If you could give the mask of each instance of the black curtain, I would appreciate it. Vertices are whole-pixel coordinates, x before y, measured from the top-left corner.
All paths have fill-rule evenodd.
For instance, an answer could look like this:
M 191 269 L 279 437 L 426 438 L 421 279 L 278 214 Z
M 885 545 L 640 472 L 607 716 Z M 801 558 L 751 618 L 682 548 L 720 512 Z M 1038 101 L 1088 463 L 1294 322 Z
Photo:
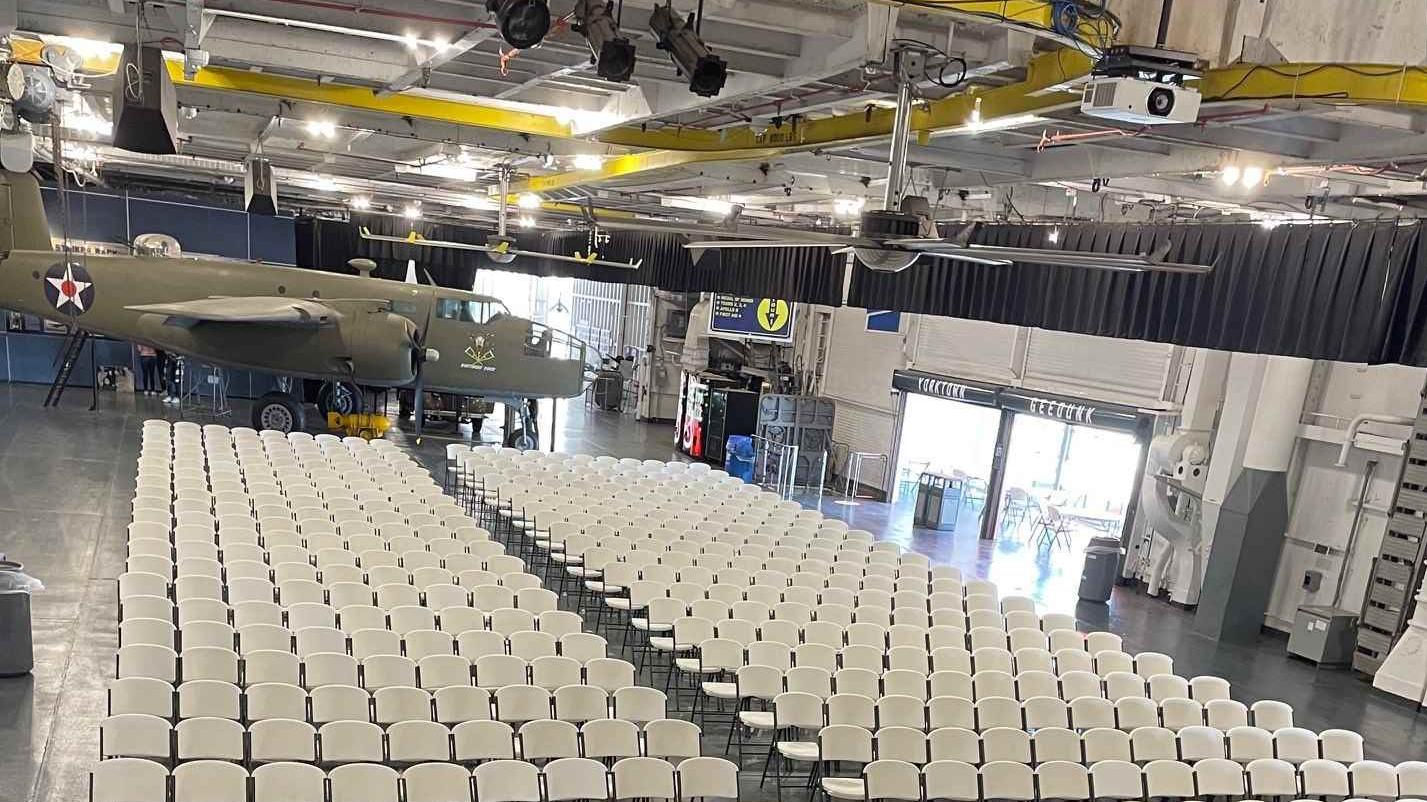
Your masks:
M 1169 240 L 1169 260 L 1215 264 L 1212 274 L 1129 273 L 1027 264 L 997 267 L 927 257 L 900 273 L 877 273 L 859 265 L 854 269 L 848 303 L 859 307 L 922 313 L 1198 347 L 1357 362 L 1427 365 L 1423 301 L 1427 298 L 1427 252 L 1420 224 L 1376 223 L 1282 225 L 1271 229 L 1255 224 L 1080 224 L 1060 226 L 1060 249 L 1142 254 Z M 1022 247 L 1049 247 L 1047 225 L 987 225 L 977 229 L 975 242 Z
M 675 292 L 718 292 L 834 306 L 840 305 L 846 259 L 824 248 L 705 251 L 696 264 L 683 244 L 689 240 L 682 234 L 614 231 L 594 248 L 600 259 L 621 262 L 643 260 L 638 269 L 611 268 L 538 258 L 520 258 L 509 264 L 498 264 L 481 252 L 362 240 L 357 230 L 364 225 L 374 234 L 404 236 L 413 229 L 428 239 L 484 244 L 494 229 L 410 221 L 380 215 L 354 215 L 351 223 L 302 217 L 296 224 L 298 266 L 348 272 L 347 261 L 358 257 L 374 259 L 378 276 L 400 280 L 405 276 L 407 261 L 414 259 L 440 286 L 471 288 L 477 269 L 505 270 L 541 276 L 577 277 L 601 282 L 646 285 Z M 581 231 L 520 231 L 514 235 L 520 249 L 560 255 L 588 254 L 591 247 L 589 234 Z

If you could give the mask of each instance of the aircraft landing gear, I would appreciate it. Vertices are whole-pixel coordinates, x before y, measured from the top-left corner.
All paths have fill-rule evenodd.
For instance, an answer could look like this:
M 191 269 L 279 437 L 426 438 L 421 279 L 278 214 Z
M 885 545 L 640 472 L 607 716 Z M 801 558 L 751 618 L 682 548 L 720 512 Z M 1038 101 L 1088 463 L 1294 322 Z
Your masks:
M 535 450 L 539 448 L 538 415 L 538 408 L 536 399 L 526 399 L 518 405 L 520 422 L 520 427 L 510 432 L 506 439 L 506 446 L 526 450 Z
M 264 395 L 254 402 L 252 410 L 252 426 L 259 430 L 271 429 L 286 433 L 303 430 L 305 423 L 304 407 L 288 393 L 280 391 L 273 391 Z
M 329 412 L 336 412 L 344 416 L 363 411 L 362 396 L 363 391 L 355 385 L 347 382 L 324 382 L 317 395 L 316 404 L 319 412 L 325 421 Z

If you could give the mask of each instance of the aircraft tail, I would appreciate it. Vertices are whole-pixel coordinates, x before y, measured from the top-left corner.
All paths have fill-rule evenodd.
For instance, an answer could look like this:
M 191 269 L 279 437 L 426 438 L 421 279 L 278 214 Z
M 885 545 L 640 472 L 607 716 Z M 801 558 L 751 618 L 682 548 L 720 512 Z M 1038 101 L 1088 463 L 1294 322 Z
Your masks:
M 52 242 L 38 182 L 34 174 L 0 171 L 0 252 L 7 253 L 12 250 L 52 251 Z

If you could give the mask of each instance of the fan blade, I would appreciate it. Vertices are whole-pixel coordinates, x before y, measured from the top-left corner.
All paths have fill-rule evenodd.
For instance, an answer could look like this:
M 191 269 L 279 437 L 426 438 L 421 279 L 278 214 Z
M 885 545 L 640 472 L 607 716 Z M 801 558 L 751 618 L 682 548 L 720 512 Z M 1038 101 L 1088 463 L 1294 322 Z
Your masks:
M 961 245 L 949 239 L 906 238 L 890 240 L 886 244 L 923 252 L 940 257 L 991 265 L 1006 265 L 1018 262 L 1044 265 L 1132 272 L 1154 271 L 1199 274 L 1211 272 L 1213 266 L 1187 263 L 1163 262 L 1159 250 L 1149 256 L 1138 256 L 1108 253 L 971 244 Z
M 993 258 L 986 256 L 972 255 L 961 249 L 910 248 L 907 250 L 912 250 L 932 256 L 988 266 L 1005 267 L 1013 264 L 1012 260 Z
M 417 446 L 421 443 L 424 421 L 424 371 L 425 361 L 424 356 L 417 364 L 415 380 L 413 384 L 414 390 L 413 408 L 415 433 Z
M 627 263 L 596 259 L 583 258 L 558 254 L 509 249 L 505 252 L 518 257 L 523 256 L 548 259 L 556 261 L 576 263 L 583 265 L 591 265 L 610 268 L 636 270 L 642 265 L 642 259 L 637 260 Z
M 688 249 L 746 249 L 769 248 L 809 248 L 820 247 L 837 248 L 858 243 L 851 238 L 845 241 L 809 240 L 718 240 L 696 241 L 687 243 L 683 246 Z

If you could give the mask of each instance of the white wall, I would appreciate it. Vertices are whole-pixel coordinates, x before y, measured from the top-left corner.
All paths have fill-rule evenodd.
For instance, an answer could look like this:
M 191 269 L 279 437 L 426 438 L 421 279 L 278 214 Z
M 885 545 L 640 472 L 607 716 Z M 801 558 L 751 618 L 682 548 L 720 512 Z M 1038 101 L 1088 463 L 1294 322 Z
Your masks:
M 821 394 L 836 401 L 833 440 L 853 451 L 891 454 L 897 407 L 892 395 L 891 380 L 894 371 L 906 367 L 905 351 L 909 331 L 915 331 L 914 315 L 903 315 L 902 333 L 866 332 L 866 310 L 842 306 L 833 312 L 828 362 Z
M 1262 38 L 1290 61 L 1345 61 L 1419 64 L 1427 57 L 1427 42 L 1420 34 L 1423 19 L 1427 19 L 1427 0 L 1196 0 L 1174 4 L 1166 46 L 1191 52 L 1218 65 L 1236 60 L 1242 51 L 1244 36 Z M 1146 45 L 1154 44 L 1162 0 L 1110 0 L 1109 8 L 1121 17 L 1123 25 L 1119 42 Z
M 901 334 L 866 332 L 866 310 L 845 307 L 834 310 L 830 351 L 822 393 L 839 404 L 833 438 L 853 451 L 893 454 L 897 401 L 891 393 L 892 372 L 904 368 L 1061 394 L 1153 408 L 1165 408 L 1166 386 L 1173 386 L 1178 376 L 1171 375 L 1179 349 L 1171 345 L 1040 330 L 979 321 L 904 314 Z
M 1360 608 L 1372 560 L 1378 554 L 1401 465 L 1401 457 L 1358 449 L 1352 450 L 1346 468 L 1336 467 L 1338 444 L 1299 439 L 1297 456 L 1298 478 L 1292 492 L 1288 537 L 1280 558 L 1267 617 L 1269 625 L 1287 630 L 1298 605 L 1331 603 L 1352 524 L 1365 467 L 1370 458 L 1379 461 L 1368 494 L 1339 607 L 1355 611 Z M 1355 415 L 1369 412 L 1413 417 L 1427 370 L 1392 365 L 1374 366 L 1334 363 L 1328 366 L 1314 422 L 1339 429 Z M 1319 570 L 1324 578 L 1319 591 L 1310 593 L 1301 587 L 1305 571 Z M 1363 431 L 1388 434 L 1396 427 L 1370 426 Z M 1336 551 L 1322 555 L 1314 550 L 1317 543 Z
M 840 308 L 833 312 L 831 343 L 823 394 L 837 402 L 836 440 L 853 450 L 892 454 L 897 406 L 890 389 L 893 370 L 908 368 L 1071 395 L 1087 396 L 1151 407 L 1168 407 L 1178 380 L 1175 348 L 1161 344 L 1034 330 L 977 321 L 905 315 L 900 335 L 866 332 L 864 309 Z M 1400 457 L 1354 449 L 1347 468 L 1336 468 L 1337 444 L 1302 439 L 1298 440 L 1288 537 L 1275 573 L 1267 624 L 1287 628 L 1298 605 L 1330 603 L 1341 562 L 1340 555 L 1315 553 L 1315 543 L 1339 550 L 1346 545 L 1364 467 L 1369 457 L 1379 460 L 1340 606 L 1357 610 L 1366 586 L 1368 567 L 1378 551 L 1400 467 Z M 1304 421 L 1341 430 L 1354 415 L 1365 412 L 1413 416 L 1427 370 L 1397 366 L 1369 366 L 1335 363 L 1327 366 L 1317 392 L 1316 415 L 1306 415 Z M 1311 568 L 1323 573 L 1322 589 L 1310 594 L 1300 588 L 1304 572 Z

